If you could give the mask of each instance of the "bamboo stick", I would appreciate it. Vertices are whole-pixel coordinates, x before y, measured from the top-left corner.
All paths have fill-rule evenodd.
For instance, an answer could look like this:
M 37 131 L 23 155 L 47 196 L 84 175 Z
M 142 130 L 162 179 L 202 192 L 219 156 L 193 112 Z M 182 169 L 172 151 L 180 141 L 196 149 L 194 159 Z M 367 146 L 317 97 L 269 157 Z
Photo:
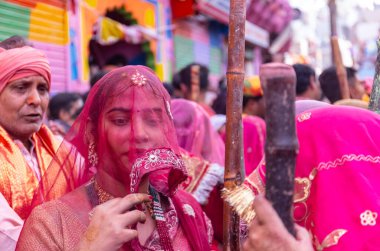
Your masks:
M 266 107 L 266 120 L 267 136 L 265 148 L 266 174 L 266 196 L 272 203 L 274 208 L 277 212 L 288 230 L 291 234 L 295 235 L 293 219 L 293 210 L 294 173 L 297 151 L 298 153 L 298 144 L 295 126 L 295 101 L 296 77 L 293 67 L 279 63 L 270 63 L 261 66 L 260 71 L 260 78 L 263 88 Z
M 338 39 L 336 36 L 332 36 L 334 37 L 331 37 L 331 42 L 332 52 L 333 56 L 339 83 L 340 91 L 341 95 L 341 99 L 348 99 L 350 98 L 349 89 L 348 83 L 346 70 L 343 64 L 342 58 L 339 46 Z
M 244 70 L 245 46 L 245 38 L 246 0 L 230 0 L 229 30 L 228 43 L 228 57 L 227 82 L 227 113 L 226 136 L 226 149 L 225 178 L 224 185 L 226 189 L 232 189 L 239 185 L 243 182 L 245 174 L 244 171 L 242 133 L 242 113 L 243 85 L 245 73 Z M 224 202 L 223 243 L 224 241 L 223 250 L 227 251 L 232 250 L 236 251 L 240 250 L 240 220 L 237 214 L 233 212 L 228 204 Z
M 331 36 L 337 36 L 337 24 L 336 26 L 337 8 L 336 1 L 334 0 L 329 0 L 328 3 L 328 5 L 330 13 L 330 28 Z
M 328 4 L 330 16 L 330 37 L 337 36 L 337 29 L 336 22 L 337 8 L 335 0 L 328 0 Z M 334 63 L 334 55 L 331 51 L 331 57 L 331 62 Z M 331 46 L 331 50 L 332 52 L 333 51 L 332 48 Z
M 191 83 L 190 96 L 190 100 L 195 101 L 193 102 L 198 102 L 199 97 L 200 93 L 200 66 L 198 65 L 192 65 L 191 68 Z

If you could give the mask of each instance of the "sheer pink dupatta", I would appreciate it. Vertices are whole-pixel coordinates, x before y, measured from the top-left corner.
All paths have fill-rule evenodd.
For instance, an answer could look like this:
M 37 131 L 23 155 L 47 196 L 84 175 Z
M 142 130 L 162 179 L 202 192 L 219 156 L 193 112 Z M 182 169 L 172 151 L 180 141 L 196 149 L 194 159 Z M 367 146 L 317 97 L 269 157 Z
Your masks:
M 209 117 L 206 112 L 201 106 L 194 102 L 182 99 L 174 99 L 172 102 L 172 111 L 179 145 L 187 151 L 212 163 L 216 163 L 224 167 L 224 154 L 225 146 L 223 141 L 212 125 Z
M 264 149 L 266 134 L 266 128 L 265 121 L 259 117 L 244 115 L 243 118 L 243 127 L 244 157 L 245 171 L 247 176 L 254 171 L 264 155 Z
M 51 165 L 45 176 L 52 180 L 63 175 L 68 181 L 73 180 L 72 172 L 64 172 L 74 170 L 73 163 L 84 162 L 83 174 L 78 186 L 86 182 L 96 173 L 96 180 L 102 179 L 102 189 L 114 197 L 121 197 L 128 193 L 134 193 L 138 191 L 140 182 L 144 177 L 148 177 L 149 183 L 166 202 L 171 199 L 177 212 L 179 224 L 186 236 L 187 242 L 191 244 L 198 250 L 205 250 L 209 247 L 207 229 L 203 212 L 199 204 L 187 193 L 177 190 L 178 184 L 186 178 L 186 171 L 182 163 L 180 152 L 174 128 L 169 95 L 158 78 L 151 69 L 143 66 L 126 66 L 112 71 L 99 80 L 90 92 L 84 108 L 68 133 L 58 152 L 62 157 L 66 153 L 66 158 L 61 158 Z M 49 184 L 52 186 L 40 186 L 39 202 L 47 198 L 52 189 L 61 184 Z M 87 205 L 89 201 L 79 198 L 75 205 Z M 166 246 L 161 244 L 163 249 L 170 250 L 168 247 L 173 244 L 166 238 Z M 78 210 L 78 214 L 87 219 L 88 212 Z
M 297 130 L 300 146 L 300 150 L 296 166 L 296 178 L 295 213 L 295 220 L 309 229 L 312 235 L 315 248 L 319 250 L 378 250 L 380 246 L 380 223 L 377 218 L 380 213 L 380 116 L 364 109 L 344 107 L 331 107 L 321 108 L 311 111 L 306 111 L 297 116 Z
M 295 175 L 294 216 L 295 222 L 307 228 L 311 235 L 315 249 L 332 251 L 339 250 L 377 250 L 380 246 L 380 223 L 378 217 L 380 210 L 380 144 L 380 116 L 369 111 L 360 108 L 327 106 L 302 112 L 297 117 L 297 132 L 300 146 L 296 164 Z M 263 193 L 265 189 L 265 164 L 263 161 L 259 166 L 245 181 L 239 196 L 243 195 L 247 201 L 252 201 L 255 194 Z M 246 219 L 250 220 L 254 217 L 247 202 L 247 211 L 239 211 Z M 234 199 L 228 196 L 227 200 L 233 203 Z

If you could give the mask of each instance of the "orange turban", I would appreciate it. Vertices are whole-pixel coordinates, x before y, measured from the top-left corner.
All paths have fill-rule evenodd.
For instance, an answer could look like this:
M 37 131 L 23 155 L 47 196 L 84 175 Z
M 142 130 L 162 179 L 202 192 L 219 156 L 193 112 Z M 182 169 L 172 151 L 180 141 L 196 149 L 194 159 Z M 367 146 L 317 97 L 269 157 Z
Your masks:
M 244 80 L 243 94 L 246 96 L 256 97 L 260 97 L 263 96 L 263 90 L 262 90 L 259 76 L 255 75 L 256 76 L 249 77 Z
M 51 73 L 50 66 L 48 62 L 47 58 L 44 53 L 31 47 L 25 46 L 25 47 L 6 50 L 0 47 L 0 94 L 2 91 L 9 82 L 22 78 L 31 76 L 40 75 L 46 80 L 50 89 L 51 79 Z

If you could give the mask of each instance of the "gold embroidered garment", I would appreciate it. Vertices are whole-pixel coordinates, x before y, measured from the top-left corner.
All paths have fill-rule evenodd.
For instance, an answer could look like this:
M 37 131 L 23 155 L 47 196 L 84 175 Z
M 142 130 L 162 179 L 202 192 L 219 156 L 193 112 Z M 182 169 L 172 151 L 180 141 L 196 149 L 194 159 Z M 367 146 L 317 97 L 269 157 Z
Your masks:
M 357 250 L 378 251 L 380 246 L 380 225 L 377 218 L 380 211 L 380 191 L 379 187 L 380 173 L 380 150 L 378 142 L 380 141 L 380 115 L 362 109 L 343 107 L 328 106 L 301 113 L 297 118 L 297 131 L 300 147 L 295 168 L 294 207 L 294 219 L 296 223 L 306 228 L 311 234 L 315 249 L 319 251 Z M 232 191 L 226 191 L 225 196 L 227 200 L 241 216 L 249 221 L 253 219 L 255 215 L 252 205 L 255 195 L 264 192 L 265 171 L 267 167 L 262 163 L 255 172 L 246 178 L 243 185 Z
M 35 193 L 40 185 L 38 178 L 32 170 L 21 151 L 4 129 L 0 126 L 0 191 L 13 209 L 23 220 L 28 216 L 33 206 L 37 201 L 33 201 Z M 35 147 L 35 153 L 41 177 L 41 184 L 52 187 L 53 182 L 59 190 L 54 188 L 46 194 L 48 199 L 56 198 L 63 195 L 71 184 L 63 177 L 63 173 L 57 168 L 48 169 L 56 172 L 56 175 L 49 176 L 49 179 L 44 176 L 47 170 L 59 145 L 59 143 L 55 137 L 46 126 L 42 126 L 39 132 L 33 135 L 32 140 Z
M 213 190 L 218 184 L 223 184 L 224 176 L 224 167 L 216 163 L 210 163 L 207 161 L 195 156 L 190 156 L 190 154 L 186 152 L 182 152 L 181 156 L 185 164 L 188 174 L 188 178 L 184 182 L 180 184 L 180 188 L 192 194 L 198 202 L 202 205 L 206 204 L 209 198 L 210 194 Z
M 35 208 L 26 222 L 17 245 L 17 251 L 28 250 L 78 250 L 81 239 L 86 233 L 86 238 L 89 233 L 86 231 L 89 224 L 91 212 L 94 208 L 88 197 L 88 190 L 83 186 L 59 199 L 45 203 Z M 170 201 L 170 205 L 164 213 L 167 223 L 170 238 L 175 250 L 192 250 L 191 246 L 180 223 L 176 210 Z M 155 229 L 144 244 L 139 247 L 141 251 L 158 250 L 162 250 L 159 239 L 158 233 Z M 212 228 L 206 215 L 194 215 L 194 217 L 205 217 L 207 224 L 210 244 L 212 240 Z M 125 245 L 119 250 L 131 250 L 130 245 Z M 188 204 L 183 205 L 191 208 L 187 211 L 193 210 Z M 97 234 L 97 230 L 95 229 L 91 234 Z M 93 236 L 88 236 L 88 238 L 93 238 Z

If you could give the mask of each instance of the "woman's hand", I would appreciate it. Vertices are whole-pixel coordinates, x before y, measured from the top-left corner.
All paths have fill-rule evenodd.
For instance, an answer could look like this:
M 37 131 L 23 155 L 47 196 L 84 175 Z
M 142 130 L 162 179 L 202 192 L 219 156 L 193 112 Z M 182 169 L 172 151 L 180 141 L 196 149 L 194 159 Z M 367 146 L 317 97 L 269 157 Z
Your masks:
M 145 202 L 151 201 L 151 196 L 144 194 L 130 194 L 122 198 L 116 198 L 109 201 L 94 208 L 94 212 L 89 225 L 84 235 L 81 240 L 80 246 L 80 250 L 95 251 L 110 251 L 117 250 L 123 246 L 126 243 L 137 237 L 137 231 L 130 227 L 138 223 L 144 223 L 146 219 L 146 215 L 142 211 L 136 210 L 132 210 L 135 206 Z
M 296 238 L 293 237 L 286 229 L 281 220 L 269 202 L 263 197 L 259 196 L 255 198 L 254 205 L 256 213 L 256 217 L 249 228 L 248 238 L 244 244 L 243 249 L 245 251 L 313 251 L 312 242 L 307 231 L 303 228 L 295 224 L 296 232 Z

